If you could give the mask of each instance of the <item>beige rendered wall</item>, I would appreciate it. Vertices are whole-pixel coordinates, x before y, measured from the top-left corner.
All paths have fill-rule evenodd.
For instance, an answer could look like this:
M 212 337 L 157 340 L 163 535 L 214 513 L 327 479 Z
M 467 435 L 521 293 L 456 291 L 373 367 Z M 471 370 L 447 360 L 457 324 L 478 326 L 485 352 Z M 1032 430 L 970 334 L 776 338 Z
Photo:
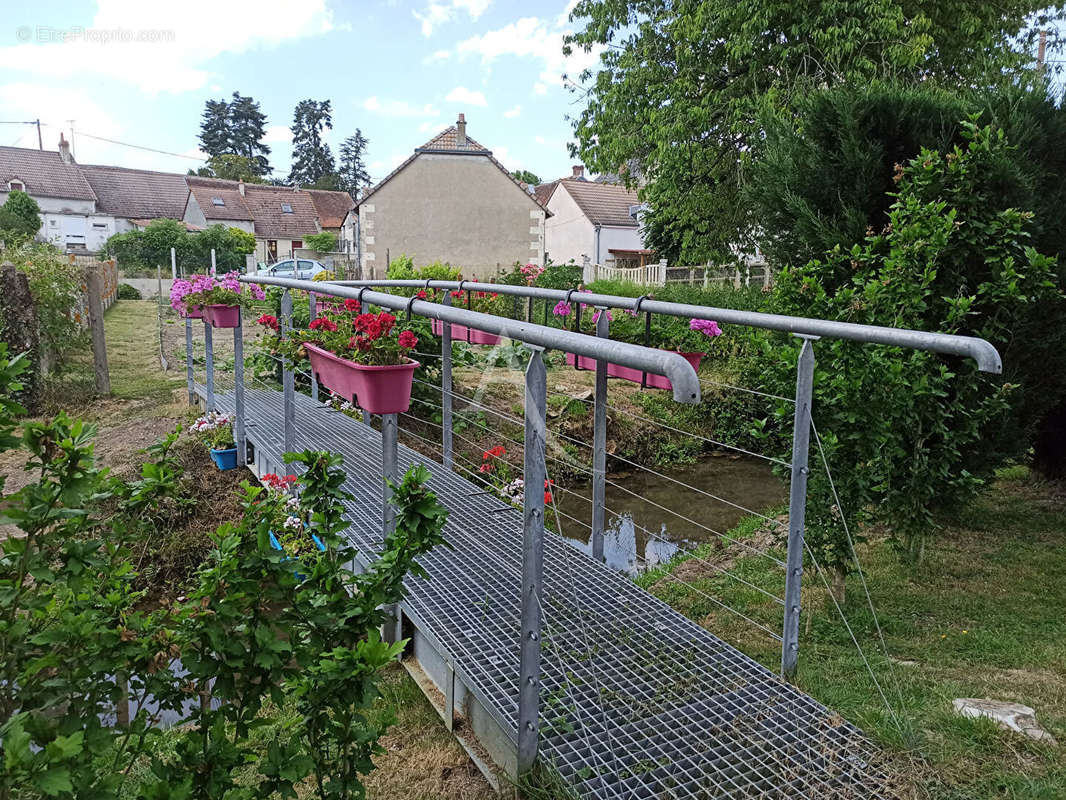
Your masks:
M 545 212 L 485 156 L 422 153 L 360 206 L 364 275 L 384 275 L 387 253 L 392 259 L 407 254 L 418 266 L 438 260 L 462 267 L 464 277 L 490 277 L 499 268 L 507 271 L 515 262 L 543 264 Z

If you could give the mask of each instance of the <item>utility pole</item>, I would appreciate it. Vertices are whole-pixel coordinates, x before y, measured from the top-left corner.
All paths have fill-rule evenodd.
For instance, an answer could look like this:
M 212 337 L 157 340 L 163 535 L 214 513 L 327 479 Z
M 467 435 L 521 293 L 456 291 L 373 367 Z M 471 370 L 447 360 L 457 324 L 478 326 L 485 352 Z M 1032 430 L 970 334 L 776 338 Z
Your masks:
M 38 117 L 35 122 L 37 129 L 39 145 L 39 150 L 43 151 L 43 142 L 41 130 L 41 123 Z
M 1042 76 L 1045 72 L 1046 68 L 1046 55 L 1047 33 L 1046 29 L 1039 32 L 1039 39 L 1037 59 L 1037 67 L 1038 71 Z

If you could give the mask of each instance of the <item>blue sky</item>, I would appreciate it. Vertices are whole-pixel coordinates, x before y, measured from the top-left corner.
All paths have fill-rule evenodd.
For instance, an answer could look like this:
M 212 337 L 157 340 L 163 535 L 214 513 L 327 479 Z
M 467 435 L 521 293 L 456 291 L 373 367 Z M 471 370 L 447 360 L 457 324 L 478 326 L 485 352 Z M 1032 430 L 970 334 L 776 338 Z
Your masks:
M 287 175 L 290 151 L 288 128 L 295 103 L 303 98 L 332 99 L 334 128 L 327 138 L 336 153 L 338 143 L 358 127 L 370 141 L 367 162 L 376 181 L 464 111 L 470 135 L 489 148 L 510 169 L 531 169 L 546 180 L 570 173 L 568 116 L 577 115 L 582 105 L 563 83 L 563 72 L 575 78 L 597 55 L 581 53 L 568 60 L 561 55 L 561 36 L 573 26 L 565 20 L 574 1 L 446 0 L 343 2 L 336 0 L 93 0 L 74 2 L 0 0 L 0 121 L 42 119 L 45 149 L 53 149 L 73 118 L 75 156 L 81 163 L 101 163 L 183 172 L 196 165 L 199 117 L 206 99 L 228 97 L 236 90 L 254 97 L 268 116 L 268 137 L 275 174 Z M 0 145 L 37 146 L 35 127 L 1 124 Z M 182 154 L 171 156 L 110 144 L 90 135 Z

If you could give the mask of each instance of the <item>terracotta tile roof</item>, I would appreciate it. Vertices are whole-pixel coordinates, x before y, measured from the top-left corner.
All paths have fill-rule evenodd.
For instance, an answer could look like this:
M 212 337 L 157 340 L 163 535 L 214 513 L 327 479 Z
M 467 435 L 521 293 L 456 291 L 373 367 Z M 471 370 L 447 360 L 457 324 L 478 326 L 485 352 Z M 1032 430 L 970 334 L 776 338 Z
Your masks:
M 321 232 L 314 203 L 308 191 L 262 184 L 246 184 L 245 203 L 253 215 L 255 235 L 266 238 L 301 238 Z M 291 208 L 291 213 L 284 211 L 283 206 Z
M 195 199 L 209 224 L 213 222 L 238 221 L 253 221 L 254 218 L 239 191 L 238 182 L 218 179 L 187 176 L 186 182 L 190 192 Z M 222 200 L 221 204 L 216 204 L 215 199 Z
M 551 182 L 539 184 L 534 187 L 534 194 L 536 199 L 541 205 L 546 207 L 549 199 L 560 181 L 553 181 Z
M 0 191 L 7 191 L 8 182 L 12 180 L 22 181 L 31 196 L 96 201 L 96 194 L 76 163 L 65 164 L 58 152 L 0 146 Z
M 489 153 L 489 150 L 471 138 L 467 135 L 465 145 L 459 146 L 457 142 L 457 127 L 453 125 L 444 130 L 421 147 L 416 149 L 416 152 L 423 151 L 464 151 Z
M 629 208 L 640 203 L 637 192 L 628 189 L 621 184 L 597 183 L 567 178 L 560 180 L 561 184 L 571 196 L 588 219 L 594 224 L 621 227 L 637 228 L 639 223 L 630 216 Z
M 132 219 L 147 219 L 166 218 L 179 220 L 183 217 L 189 191 L 184 175 L 100 165 L 82 165 L 81 170 L 97 195 L 97 212 Z
M 311 189 L 306 191 L 310 195 L 322 229 L 335 228 L 340 228 L 348 212 L 355 207 L 355 203 L 349 193 L 341 191 L 332 191 Z

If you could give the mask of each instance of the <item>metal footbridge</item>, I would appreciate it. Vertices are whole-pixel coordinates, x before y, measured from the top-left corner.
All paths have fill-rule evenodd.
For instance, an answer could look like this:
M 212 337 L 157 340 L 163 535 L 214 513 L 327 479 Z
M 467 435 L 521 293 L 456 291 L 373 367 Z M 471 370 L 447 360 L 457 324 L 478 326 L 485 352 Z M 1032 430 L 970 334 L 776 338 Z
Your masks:
M 236 444 L 257 476 L 283 470 L 285 451 L 322 448 L 344 456 L 350 537 L 365 565 L 380 550 L 389 521 L 383 476 L 399 477 L 413 464 L 425 464 L 432 476 L 429 484 L 449 512 L 444 545 L 421 559 L 428 577 L 406 580 L 406 598 L 392 613 L 385 636 L 410 640 L 402 660 L 455 735 L 490 779 L 503 788 L 539 770 L 561 784 L 555 795 L 582 798 L 885 798 L 895 796 L 882 756 L 857 728 L 786 681 L 795 671 L 799 645 L 800 589 L 804 557 L 804 521 L 815 340 L 834 337 L 972 357 L 985 371 L 999 371 L 999 354 L 982 340 L 585 293 L 465 282 L 393 281 L 373 284 L 445 290 L 443 305 L 359 286 L 246 276 L 242 281 L 282 287 L 282 334 L 290 329 L 293 290 L 307 291 L 313 317 L 317 294 L 345 298 L 442 322 L 440 462 L 400 444 L 397 414 L 358 419 L 318 401 L 318 385 L 312 376 L 311 397 L 295 391 L 293 371 L 285 368 L 281 389 L 245 387 L 242 331 L 235 329 L 233 390 L 216 392 L 212 329 L 204 325 L 205 384 L 194 383 L 191 321 L 185 320 L 189 398 L 233 415 Z M 787 549 L 781 633 L 782 672 L 774 673 L 603 564 L 605 452 L 608 361 L 670 378 L 675 402 L 699 403 L 700 383 L 691 365 L 678 354 L 610 340 L 606 314 L 599 314 L 596 336 L 544 325 L 533 324 L 533 298 L 645 314 L 666 314 L 790 332 L 804 338 L 798 357 Z M 526 343 L 530 351 L 525 383 L 523 473 L 527 490 L 520 510 L 453 470 L 451 324 L 466 325 Z M 545 477 L 546 393 L 545 349 L 558 349 L 595 359 L 591 546 L 588 555 L 552 531 L 540 486 Z M 526 320 L 507 319 L 451 306 L 450 293 L 474 290 L 530 298 Z

